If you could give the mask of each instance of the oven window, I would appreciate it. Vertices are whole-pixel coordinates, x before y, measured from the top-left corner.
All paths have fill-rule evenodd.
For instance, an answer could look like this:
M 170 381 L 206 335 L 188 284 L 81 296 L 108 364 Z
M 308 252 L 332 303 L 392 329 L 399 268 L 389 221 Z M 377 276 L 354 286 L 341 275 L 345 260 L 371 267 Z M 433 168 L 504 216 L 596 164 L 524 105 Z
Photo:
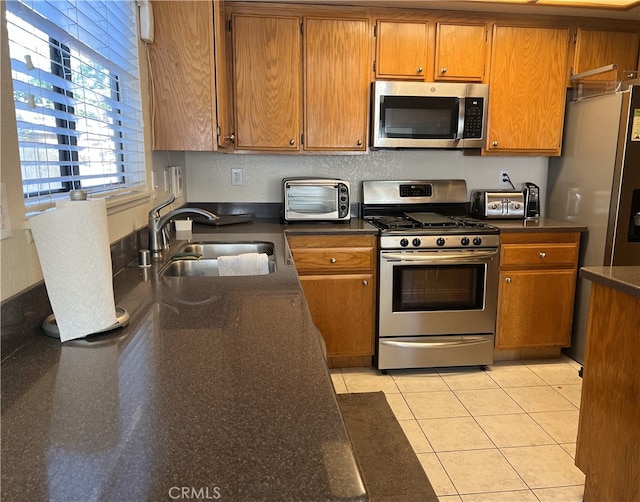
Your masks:
M 289 210 L 297 213 L 320 214 L 331 213 L 337 211 L 337 189 L 329 186 L 294 186 L 288 188 L 287 196 L 288 200 Z
M 392 138 L 439 139 L 456 139 L 458 127 L 459 99 L 454 97 L 439 98 L 433 97 L 385 96 L 381 103 L 381 120 L 385 137 Z
M 460 265 L 428 265 L 394 266 L 393 271 L 393 312 L 460 310 L 481 310 L 484 306 L 484 291 L 486 268 L 485 264 L 478 264 Z

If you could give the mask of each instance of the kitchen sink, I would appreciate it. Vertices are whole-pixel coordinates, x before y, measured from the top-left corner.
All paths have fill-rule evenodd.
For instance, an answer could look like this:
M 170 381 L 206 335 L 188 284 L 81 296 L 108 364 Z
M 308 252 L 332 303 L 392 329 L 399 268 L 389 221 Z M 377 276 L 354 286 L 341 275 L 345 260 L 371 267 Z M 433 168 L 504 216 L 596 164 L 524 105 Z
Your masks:
M 203 260 L 211 259 L 215 259 L 221 256 L 232 256 L 247 253 L 266 253 L 269 257 L 274 257 L 274 243 L 261 241 L 246 241 L 244 242 L 200 242 L 188 243 L 178 250 L 176 254 L 194 254 L 201 255 Z
M 165 276 L 174 277 L 196 276 L 211 277 L 220 276 L 218 258 L 222 256 L 235 256 L 248 253 L 265 253 L 268 257 L 268 266 L 269 274 L 275 272 L 275 259 L 273 242 L 254 241 L 248 242 L 206 242 L 188 243 L 178 249 L 171 261 L 164 266 L 160 273 Z M 242 274 L 245 276 L 253 274 Z

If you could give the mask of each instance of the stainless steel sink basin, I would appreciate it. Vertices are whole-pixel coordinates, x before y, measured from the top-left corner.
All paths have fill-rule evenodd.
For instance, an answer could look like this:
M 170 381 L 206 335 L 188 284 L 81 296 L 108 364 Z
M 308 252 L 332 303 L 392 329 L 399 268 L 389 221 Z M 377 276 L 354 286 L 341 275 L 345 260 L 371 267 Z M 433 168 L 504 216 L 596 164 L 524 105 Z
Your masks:
M 221 256 L 232 256 L 247 253 L 265 253 L 270 256 L 274 256 L 274 246 L 272 242 L 256 241 L 248 241 L 244 242 L 196 242 L 186 244 L 175 253 L 197 254 L 202 255 L 202 259 L 215 259 Z
M 234 256 L 246 253 L 266 253 L 268 257 L 269 273 L 276 272 L 274 246 L 271 242 L 256 241 L 258 242 L 206 242 L 188 243 L 177 250 L 175 255 L 201 255 L 201 259 L 174 259 L 166 264 L 161 271 L 161 275 L 172 277 L 198 276 L 209 277 L 220 276 L 218 265 L 218 258 L 222 256 Z

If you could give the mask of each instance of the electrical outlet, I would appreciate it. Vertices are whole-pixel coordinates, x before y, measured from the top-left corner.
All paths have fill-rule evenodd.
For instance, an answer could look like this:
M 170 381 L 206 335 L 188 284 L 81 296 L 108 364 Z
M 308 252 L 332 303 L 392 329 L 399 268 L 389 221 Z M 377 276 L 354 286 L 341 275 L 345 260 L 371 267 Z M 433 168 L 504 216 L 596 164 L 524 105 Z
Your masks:
M 499 174 L 499 184 L 502 185 L 509 185 L 510 187 L 510 181 L 509 183 L 510 177 L 509 172 L 506 170 L 501 170 Z
M 231 171 L 231 185 L 236 186 L 242 186 L 243 184 L 243 169 L 241 168 L 232 168 Z

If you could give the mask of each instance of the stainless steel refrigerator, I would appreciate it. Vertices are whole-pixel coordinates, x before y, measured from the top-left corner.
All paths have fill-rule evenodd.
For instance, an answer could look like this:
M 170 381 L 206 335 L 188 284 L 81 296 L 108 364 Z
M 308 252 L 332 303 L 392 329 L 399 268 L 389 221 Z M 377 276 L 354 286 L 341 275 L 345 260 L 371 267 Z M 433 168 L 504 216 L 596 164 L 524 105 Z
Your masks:
M 546 217 L 584 224 L 588 229 L 581 239 L 580 266 L 640 266 L 640 81 L 636 80 L 623 91 L 571 101 L 567 105 L 562 156 L 550 160 L 547 193 Z M 565 351 L 569 356 L 583 364 L 584 360 L 590 282 L 578 277 L 571 347 Z

